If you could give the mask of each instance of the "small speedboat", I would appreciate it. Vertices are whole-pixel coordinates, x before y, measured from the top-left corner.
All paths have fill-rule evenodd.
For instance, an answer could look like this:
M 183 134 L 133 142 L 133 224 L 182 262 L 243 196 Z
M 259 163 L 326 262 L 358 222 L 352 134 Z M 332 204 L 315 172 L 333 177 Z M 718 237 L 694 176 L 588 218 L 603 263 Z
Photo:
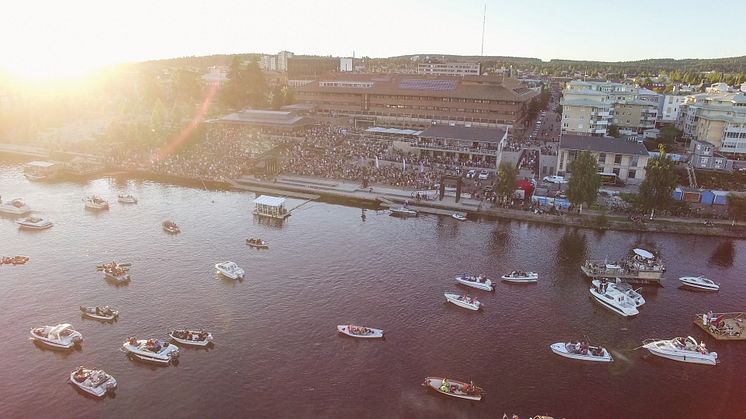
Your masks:
M 481 400 L 483 394 L 485 393 L 483 389 L 473 384 L 473 382 L 467 383 L 445 378 L 437 377 L 427 377 L 422 385 L 438 392 L 449 396 L 476 401 Z
M 224 276 L 235 280 L 243 278 L 245 273 L 243 269 L 239 267 L 236 263 L 229 261 L 218 263 L 215 266 L 218 273 Z
M 589 289 L 589 291 L 593 297 L 605 307 L 610 310 L 620 315 L 627 317 L 639 314 L 636 303 L 624 293 L 612 287 L 608 287 L 612 283 L 602 283 L 598 280 L 592 280 L 593 287 Z
M 383 330 L 379 329 L 353 325 L 338 325 L 337 328 L 338 332 L 352 337 L 361 338 L 383 338 Z
M 390 208 L 390 215 L 395 216 L 406 218 L 411 217 L 415 217 L 419 214 L 418 213 L 417 211 L 406 207 L 398 207 L 394 208 Z
M 108 280 L 119 282 L 125 282 L 131 279 L 130 275 L 128 274 L 131 264 L 127 263 L 125 264 L 121 264 L 116 262 L 112 262 L 97 266 L 97 270 L 104 272 L 104 277 Z
M 451 217 L 457 220 L 462 221 L 466 221 L 467 219 L 467 217 L 465 213 L 456 212 L 451 215 Z
M 207 346 L 213 339 L 211 333 L 203 330 L 198 330 L 178 329 L 170 332 L 169 335 L 173 340 L 186 345 L 201 346 Z
M 162 226 L 163 230 L 171 234 L 175 234 L 180 233 L 180 229 L 177 224 L 169 220 L 162 222 Z
M 570 342 L 560 342 L 550 345 L 551 350 L 556 354 L 564 357 L 579 360 L 598 362 L 612 362 L 613 359 L 609 352 L 604 348 L 599 346 L 590 346 L 582 342 L 578 342 L 574 343 Z
M 82 366 L 70 373 L 70 382 L 74 384 L 82 390 L 95 396 L 102 397 L 108 392 L 114 391 L 117 385 L 115 378 L 104 371 L 99 369 L 86 369 Z
M 524 283 L 536 283 L 538 280 L 538 273 L 533 272 L 513 271 L 506 275 L 501 276 L 502 280 L 507 282 Z
M 83 315 L 90 318 L 98 320 L 107 321 L 112 321 L 118 318 L 119 311 L 114 310 L 108 306 L 80 306 L 80 310 Z
M 133 337 L 129 337 L 123 344 L 124 351 L 141 360 L 163 364 L 167 364 L 179 356 L 179 348 L 175 345 L 168 342 L 162 341 L 156 339 L 138 340 Z
M 121 194 L 119 194 L 117 200 L 118 202 L 124 204 L 137 204 L 138 202 L 137 198 L 130 194 L 125 195 Z
M 0 200 L 0 213 L 9 215 L 22 216 L 27 214 L 31 212 L 31 208 L 20 198 L 17 198 L 10 201 L 5 202 Z
M 31 339 L 55 348 L 69 349 L 82 341 L 82 334 L 72 328 L 70 324 L 65 323 L 54 326 L 47 326 L 34 328 L 30 330 Z
M 456 294 L 448 293 L 444 293 L 445 298 L 450 302 L 460 307 L 476 311 L 480 309 L 481 303 L 476 299 L 468 296 L 464 296 Z
M 668 340 L 651 340 L 645 341 L 643 347 L 647 349 L 654 355 L 673 360 L 683 362 L 711 365 L 716 365 L 718 356 L 716 352 L 711 352 L 706 349 L 704 342 L 697 343 L 695 339 L 690 336 L 686 338 L 678 337 Z
M 109 206 L 108 202 L 102 198 L 96 195 L 92 195 L 84 199 L 85 207 L 87 209 L 99 211 L 97 210 L 108 210 Z
M 483 290 L 490 291 L 494 290 L 491 280 L 486 278 L 484 275 L 472 276 L 463 275 L 455 278 L 458 283 L 471 287 Z
M 24 265 L 29 259 L 29 257 L 25 256 L 16 256 L 12 257 L 4 257 L 0 258 L 0 265 L 6 264 L 11 265 Z
M 687 277 L 680 277 L 679 279 L 685 287 L 687 287 L 698 290 L 713 291 L 719 291 L 719 285 L 707 278 L 703 276 L 693 277 L 685 276 Z
M 41 230 L 49 228 L 53 226 L 53 223 L 40 217 L 36 217 L 32 216 L 33 217 L 28 217 L 22 220 L 15 221 L 19 226 L 19 228 L 35 230 Z
M 251 247 L 259 249 L 268 249 L 268 243 L 262 239 L 256 238 L 251 237 L 251 238 L 246 239 L 246 244 L 250 246 Z

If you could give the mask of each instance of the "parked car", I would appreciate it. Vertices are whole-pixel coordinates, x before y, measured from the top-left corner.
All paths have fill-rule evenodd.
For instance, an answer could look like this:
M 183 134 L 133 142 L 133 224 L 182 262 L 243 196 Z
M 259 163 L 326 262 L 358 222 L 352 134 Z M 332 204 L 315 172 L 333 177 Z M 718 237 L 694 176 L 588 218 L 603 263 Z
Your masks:
M 552 183 L 557 184 L 565 184 L 569 182 L 562 176 L 553 175 L 551 176 L 545 176 L 543 179 L 544 182 Z
M 482 170 L 479 175 L 479 180 L 487 180 L 489 177 L 489 172 L 486 170 Z
M 472 169 L 468 171 L 466 177 L 470 179 L 475 177 L 476 175 L 476 170 L 474 169 Z

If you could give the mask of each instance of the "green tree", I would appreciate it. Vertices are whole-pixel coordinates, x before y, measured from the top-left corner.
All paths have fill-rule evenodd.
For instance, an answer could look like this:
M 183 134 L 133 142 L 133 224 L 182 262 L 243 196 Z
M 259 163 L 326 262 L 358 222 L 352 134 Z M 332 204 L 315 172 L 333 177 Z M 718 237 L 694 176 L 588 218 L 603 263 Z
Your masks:
M 609 135 L 615 138 L 619 138 L 620 137 L 619 128 L 616 124 L 610 124 L 608 128 L 608 135 Z
M 503 202 L 510 201 L 516 189 L 516 178 L 518 174 L 518 170 L 515 165 L 508 162 L 501 162 L 498 169 L 498 173 L 495 182 L 495 192 L 502 203 Z
M 601 184 L 601 180 L 598 171 L 598 159 L 589 151 L 583 151 L 570 163 L 569 168 L 571 175 L 568 185 L 567 194 L 568 199 L 575 205 L 580 207 L 582 212 L 582 204 L 589 206 L 595 202 Z
M 269 90 L 269 88 L 259 65 L 258 58 L 259 57 L 253 56 L 245 69 L 244 85 L 246 92 L 247 104 L 252 107 L 257 108 L 266 107 Z
M 727 208 L 729 217 L 736 220 L 746 220 L 746 198 L 739 197 L 731 193 L 727 197 L 727 202 L 728 206 Z
M 669 125 L 670 126 L 665 126 L 660 129 L 659 141 L 663 143 L 671 144 L 680 138 L 683 133 L 682 131 L 674 127 Z
M 678 183 L 678 176 L 675 170 L 675 163 L 666 155 L 664 147 L 661 144 L 659 147 L 660 153 L 659 157 L 649 158 L 646 168 L 646 175 L 645 179 L 640 186 L 638 200 L 640 208 L 645 211 L 652 210 L 660 210 L 668 208 L 673 200 L 673 191 Z

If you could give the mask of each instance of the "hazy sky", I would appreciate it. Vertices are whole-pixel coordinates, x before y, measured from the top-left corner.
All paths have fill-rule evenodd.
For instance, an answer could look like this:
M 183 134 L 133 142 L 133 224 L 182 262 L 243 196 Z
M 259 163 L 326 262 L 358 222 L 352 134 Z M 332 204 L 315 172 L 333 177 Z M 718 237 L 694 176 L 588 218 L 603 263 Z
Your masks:
M 381 57 L 415 53 L 480 54 L 484 0 L 378 0 L 374 1 L 208 0 L 147 0 L 109 1 L 9 0 L 3 4 L 0 20 L 0 68 L 29 75 L 70 74 L 103 64 L 179 56 L 247 52 L 275 53 L 283 49 L 303 54 L 358 56 Z M 622 2 L 579 0 L 516 1 L 488 1 L 484 53 L 490 55 L 618 61 L 659 57 L 686 58 L 708 58 L 746 55 L 746 37 L 742 29 L 746 0 L 725 0 L 712 3 L 699 1 L 629 0 Z

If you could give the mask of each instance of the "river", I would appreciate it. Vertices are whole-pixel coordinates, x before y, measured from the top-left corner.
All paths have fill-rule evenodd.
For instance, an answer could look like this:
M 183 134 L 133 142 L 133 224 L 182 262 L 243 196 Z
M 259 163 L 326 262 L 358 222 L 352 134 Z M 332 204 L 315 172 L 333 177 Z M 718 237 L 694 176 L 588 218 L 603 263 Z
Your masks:
M 0 255 L 28 255 L 26 266 L 0 266 L 0 349 L 0 418 L 103 417 L 229 417 L 420 418 L 502 417 L 502 412 L 572 418 L 746 417 L 746 342 L 717 342 L 691 323 L 695 312 L 746 310 L 746 242 L 709 237 L 596 231 L 516 222 L 485 220 L 459 222 L 448 217 L 428 216 L 405 220 L 368 210 L 328 203 L 310 202 L 300 206 L 282 226 L 263 223 L 251 215 L 253 193 L 218 191 L 148 181 L 104 178 L 86 182 L 32 183 L 23 178 L 20 164 L 0 161 L 0 193 L 5 200 L 22 196 L 33 209 L 56 224 L 41 232 L 19 231 L 11 218 L 0 218 Z M 663 287 L 645 287 L 642 292 L 647 301 L 636 318 L 621 318 L 593 302 L 579 267 L 586 258 L 619 259 L 637 245 L 659 251 L 668 267 Z M 205 328 L 213 333 L 216 342 L 210 350 L 183 348 L 178 366 L 157 367 L 130 360 L 119 350 L 125 337 L 165 337 L 168 331 L 178 327 Z M 492 278 L 515 268 L 540 272 L 538 285 L 497 284 L 496 292 L 470 291 L 486 305 L 481 312 L 470 312 L 446 303 L 442 292 L 463 290 L 452 278 L 461 273 L 485 273 Z M 645 339 L 688 335 L 704 340 L 723 362 L 714 367 L 677 363 L 635 349 Z M 66 353 L 41 349 L 27 339 L 30 327 L 69 322 L 85 336 L 81 349 Z M 79 393 L 66 379 L 78 365 L 104 368 L 119 380 L 115 396 L 96 401 Z M 609 347 L 616 361 L 610 364 L 588 364 L 555 356 L 548 347 L 552 342 L 584 338 Z M 475 381 L 488 392 L 481 403 L 451 399 L 419 386 L 430 375 Z M 105 281 L 94 265 L 114 260 L 133 263 L 130 284 L 118 287 Z M 354 323 L 385 329 L 385 340 L 360 340 L 337 335 L 336 324 Z M 81 318 L 78 305 L 107 304 L 120 309 L 120 319 L 111 325 Z M 679 289 L 676 277 L 701 274 L 722 283 L 719 293 L 699 293 Z M 248 272 L 241 282 L 218 278 L 212 265 L 221 260 L 234 260 Z M 86 212 L 80 199 L 95 192 L 110 200 L 111 210 L 99 213 Z M 256 251 L 243 243 L 251 235 L 268 240 L 270 250 Z M 180 235 L 165 234 L 159 224 L 170 218 L 183 229 Z M 134 193 L 141 202 L 128 206 L 116 203 L 117 193 Z M 289 207 L 303 203 L 290 199 Z

